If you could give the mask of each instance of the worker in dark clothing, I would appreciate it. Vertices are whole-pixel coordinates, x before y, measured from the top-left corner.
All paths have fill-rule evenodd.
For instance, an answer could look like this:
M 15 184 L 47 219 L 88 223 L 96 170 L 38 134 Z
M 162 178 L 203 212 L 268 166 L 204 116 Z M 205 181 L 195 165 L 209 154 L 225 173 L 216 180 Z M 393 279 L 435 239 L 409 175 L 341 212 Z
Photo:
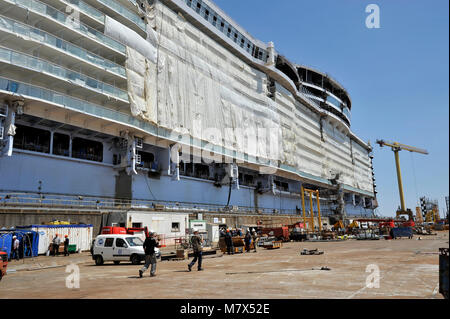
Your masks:
M 228 255 L 233 254 L 234 256 L 234 251 L 233 238 L 231 233 L 229 229 L 228 228 L 225 237 L 225 242 L 227 246 L 227 251 Z
M 249 229 L 247 229 L 247 230 L 244 240 L 246 251 L 246 252 L 250 252 L 250 247 L 252 239 L 252 237 Z
M 69 240 L 68 235 L 65 235 L 64 246 L 64 256 L 69 256 L 68 248 L 69 244 Z
M 194 229 L 194 236 L 191 237 L 191 243 L 193 248 L 194 258 L 190 264 L 188 264 L 188 268 L 189 272 L 198 260 L 198 271 L 202 271 L 203 270 L 202 265 L 202 254 L 203 248 L 202 246 L 203 240 L 199 234 L 198 230 Z
M 150 230 L 149 234 L 145 241 L 143 246 L 145 253 L 145 264 L 143 268 L 139 270 L 139 276 L 142 278 L 144 272 L 149 268 L 149 267 L 151 263 L 151 267 L 150 276 L 152 277 L 156 276 L 156 266 L 157 260 L 155 250 L 155 248 L 159 247 L 159 243 L 153 230 Z

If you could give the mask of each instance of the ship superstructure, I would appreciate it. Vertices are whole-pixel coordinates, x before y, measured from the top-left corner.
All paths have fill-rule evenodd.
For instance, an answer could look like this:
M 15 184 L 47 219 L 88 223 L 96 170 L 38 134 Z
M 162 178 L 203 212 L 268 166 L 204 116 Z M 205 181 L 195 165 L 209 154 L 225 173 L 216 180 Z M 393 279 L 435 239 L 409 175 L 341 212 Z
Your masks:
M 152 204 L 190 209 L 201 208 L 271 215 L 302 215 L 300 187 L 319 190 L 322 215 L 372 215 L 377 205 L 370 146 L 351 131 L 352 101 L 346 89 L 326 73 L 292 62 L 277 52 L 273 43 L 265 43 L 251 36 L 210 0 L 170 0 L 150 1 L 126 0 L 0 0 L 0 190 L 2 198 L 23 198 L 40 204 L 48 198 L 65 200 L 90 198 L 98 203 L 128 201 L 143 206 Z

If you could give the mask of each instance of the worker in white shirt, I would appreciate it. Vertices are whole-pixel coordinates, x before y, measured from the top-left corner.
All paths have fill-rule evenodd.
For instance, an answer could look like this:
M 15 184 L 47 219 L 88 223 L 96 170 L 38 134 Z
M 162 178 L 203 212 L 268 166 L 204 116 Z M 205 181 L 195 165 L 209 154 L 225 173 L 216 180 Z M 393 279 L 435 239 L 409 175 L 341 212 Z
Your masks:
M 18 239 L 17 240 L 17 236 L 13 236 L 13 249 L 11 258 L 13 259 L 14 258 L 17 260 L 19 260 L 19 247 L 20 243 Z

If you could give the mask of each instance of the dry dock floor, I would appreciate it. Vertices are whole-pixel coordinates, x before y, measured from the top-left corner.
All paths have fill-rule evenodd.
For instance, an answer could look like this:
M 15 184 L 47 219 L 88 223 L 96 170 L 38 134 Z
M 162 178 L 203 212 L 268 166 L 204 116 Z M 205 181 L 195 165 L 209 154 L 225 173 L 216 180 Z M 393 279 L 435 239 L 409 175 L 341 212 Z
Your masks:
M 449 232 L 439 232 L 437 236 L 421 236 L 423 240 L 417 240 L 418 236 L 411 239 L 368 241 L 357 241 L 304 243 L 298 242 L 285 243 L 281 249 L 275 250 L 259 249 L 257 253 L 208 256 L 204 258 L 204 272 L 198 272 L 195 267 L 191 273 L 187 271 L 187 261 L 168 261 L 158 262 L 156 277 L 150 278 L 148 271 L 143 278 L 138 278 L 138 269 L 142 267 L 125 263 L 116 266 L 109 262 L 102 266 L 95 266 L 89 253 L 75 254 L 68 257 L 39 257 L 18 262 L 14 261 L 10 262 L 8 267 L 10 271 L 0 283 L 0 298 L 144 298 L 207 299 L 214 298 L 227 299 L 249 298 L 253 299 L 304 298 L 420 298 L 442 299 L 438 289 L 439 275 L 438 248 L 449 246 Z M 75 263 L 79 266 L 80 276 L 80 288 L 70 289 L 66 287 L 66 277 L 71 274 L 66 271 L 66 264 Z M 374 275 L 369 265 L 376 265 L 380 271 L 379 288 L 371 288 L 366 285 L 369 276 Z M 314 256 L 303 256 L 299 254 L 303 248 L 323 250 L 325 254 Z M 329 271 L 319 269 L 329 267 Z

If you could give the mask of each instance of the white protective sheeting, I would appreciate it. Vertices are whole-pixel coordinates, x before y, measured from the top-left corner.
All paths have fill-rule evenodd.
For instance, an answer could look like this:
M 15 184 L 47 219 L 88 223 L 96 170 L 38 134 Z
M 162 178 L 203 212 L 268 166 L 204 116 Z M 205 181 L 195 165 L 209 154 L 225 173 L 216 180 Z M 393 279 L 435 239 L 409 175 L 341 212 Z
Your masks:
M 160 45 L 157 82 L 158 86 L 158 124 L 163 127 L 179 131 L 187 130 L 195 138 L 201 139 L 218 146 L 225 146 L 229 149 L 266 159 L 279 160 L 279 154 L 268 147 L 270 141 L 278 143 L 281 137 L 280 120 L 274 101 L 267 97 L 265 88 L 267 79 L 265 74 L 250 67 L 185 21 L 183 17 L 175 14 L 164 7 L 160 7 L 164 14 L 156 15 Z M 253 136 L 257 136 L 257 140 L 248 142 Z
M 106 35 L 120 42 L 125 45 L 133 48 L 155 64 L 157 60 L 157 49 L 149 42 L 144 39 L 136 32 L 117 21 L 106 15 L 105 18 L 105 35 Z
M 156 74 L 156 64 L 152 63 L 141 54 L 132 48 L 127 46 L 126 55 L 127 53 L 126 69 L 128 88 L 128 94 L 132 116 L 140 117 L 155 124 L 156 124 L 156 89 L 157 91 L 155 72 Z
M 277 83 L 275 101 L 267 96 L 267 75 L 246 63 L 189 23 L 182 17 L 156 1 L 148 16 L 148 40 L 133 37 L 125 42 L 128 46 L 126 67 L 129 80 L 130 101 L 133 114 L 175 132 L 188 133 L 193 137 L 215 145 L 263 159 L 275 161 L 295 168 L 299 171 L 329 180 L 339 173 L 341 181 L 350 186 L 372 192 L 371 168 L 367 150 L 354 142 L 350 147 L 350 138 L 326 119 L 321 119 L 319 114 L 313 112 L 297 101 L 290 92 Z M 133 33 L 108 21 L 111 36 L 121 38 Z M 258 139 L 249 142 L 248 138 L 256 135 Z M 142 43 L 148 43 L 155 51 Z

